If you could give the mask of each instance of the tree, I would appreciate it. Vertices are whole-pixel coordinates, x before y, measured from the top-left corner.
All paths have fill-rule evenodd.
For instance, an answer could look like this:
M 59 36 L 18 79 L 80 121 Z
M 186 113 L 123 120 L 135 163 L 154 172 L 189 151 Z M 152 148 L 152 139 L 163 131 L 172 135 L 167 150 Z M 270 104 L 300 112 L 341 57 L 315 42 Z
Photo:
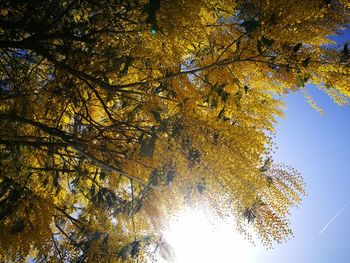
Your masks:
M 299 202 L 304 192 L 302 180 L 296 171 L 286 166 L 275 165 L 270 158 L 275 118 L 282 115 L 282 102 L 275 96 L 301 89 L 309 82 L 319 86 L 340 104 L 346 103 L 349 95 L 349 67 L 348 44 L 337 48 L 326 36 L 336 33 L 350 22 L 350 6 L 346 0 L 286 1 L 210 1 L 206 0 L 186 1 L 155 0 L 111 1 L 74 0 L 68 1 L 5 1 L 1 3 L 0 32 L 1 89 L 0 94 L 0 167 L 2 172 L 0 179 L 0 255 L 20 261 L 31 252 L 38 262 L 54 261 L 93 262 L 140 260 L 151 256 L 160 241 L 161 232 L 169 217 L 185 205 L 204 203 L 220 216 L 235 213 L 238 228 L 248 235 L 251 227 L 266 245 L 285 240 L 291 233 L 287 217 L 290 207 Z

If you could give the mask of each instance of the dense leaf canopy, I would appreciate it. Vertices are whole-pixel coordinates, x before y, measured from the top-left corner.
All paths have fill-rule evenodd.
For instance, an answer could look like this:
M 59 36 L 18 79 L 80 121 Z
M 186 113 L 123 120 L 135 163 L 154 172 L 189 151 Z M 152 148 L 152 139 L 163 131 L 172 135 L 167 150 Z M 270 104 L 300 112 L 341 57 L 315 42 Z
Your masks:
M 313 105 L 305 90 L 306 83 L 313 83 L 326 92 L 339 104 L 346 104 L 350 91 L 350 56 L 348 44 L 337 46 L 326 37 L 345 28 L 350 19 L 350 3 L 346 0 L 280 0 L 276 1 L 240 0 L 148 0 L 114 1 L 100 0 L 39 0 L 33 1 L 1 0 L 0 5 L 0 168 L 0 256 L 20 262 L 29 254 L 39 262 L 108 262 L 143 260 L 153 257 L 162 246 L 161 235 L 169 217 L 184 206 L 202 205 L 219 216 L 236 215 L 233 225 L 249 238 L 251 228 L 267 247 L 274 241 L 281 242 L 290 236 L 288 214 L 290 207 L 299 202 L 304 192 L 302 180 L 295 170 L 284 165 L 274 164 L 271 158 L 272 140 L 276 116 L 282 116 L 282 104 L 279 95 L 302 89 Z

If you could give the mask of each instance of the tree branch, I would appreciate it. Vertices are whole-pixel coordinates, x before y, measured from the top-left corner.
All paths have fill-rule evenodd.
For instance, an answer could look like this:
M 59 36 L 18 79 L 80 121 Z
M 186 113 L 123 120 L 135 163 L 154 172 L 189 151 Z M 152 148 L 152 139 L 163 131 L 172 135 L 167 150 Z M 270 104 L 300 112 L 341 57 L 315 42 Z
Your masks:
M 132 179 L 142 185 L 146 186 L 148 182 L 146 182 L 141 179 L 131 175 L 95 157 L 83 149 L 81 147 L 71 136 L 60 130 L 56 128 L 49 127 L 41 123 L 21 117 L 13 113 L 11 114 L 0 114 L 0 118 L 5 119 L 16 122 L 19 122 L 33 126 L 38 128 L 46 133 L 59 138 L 66 144 L 71 147 L 80 154 L 94 163 L 108 170 L 110 170 L 120 174 L 130 179 Z

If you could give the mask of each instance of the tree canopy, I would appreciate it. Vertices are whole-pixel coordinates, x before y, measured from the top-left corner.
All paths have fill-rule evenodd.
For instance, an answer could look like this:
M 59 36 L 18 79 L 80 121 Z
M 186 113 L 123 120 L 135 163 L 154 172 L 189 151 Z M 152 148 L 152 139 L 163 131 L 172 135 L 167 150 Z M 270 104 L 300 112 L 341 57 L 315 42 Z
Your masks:
M 220 217 L 235 214 L 234 226 L 249 237 L 251 228 L 267 247 L 274 241 L 281 242 L 290 236 L 288 216 L 291 207 L 300 202 L 304 190 L 301 176 L 292 168 L 274 163 L 271 156 L 276 118 L 283 115 L 283 105 L 279 95 L 305 89 L 306 83 L 313 83 L 326 92 L 339 104 L 346 104 L 350 93 L 350 56 L 348 42 L 338 46 L 328 38 L 348 26 L 350 18 L 350 3 L 346 0 L 234 0 L 185 0 L 181 1 L 161 0 L 102 1 L 88 0 L 47 0 L 43 1 L 3 0 L 0 5 L 0 229 L 0 258 L 20 261 L 29 254 L 39 262 L 98 262 L 145 261 L 162 248 L 161 235 L 169 217 L 184 206 L 194 206 L 201 202 Z

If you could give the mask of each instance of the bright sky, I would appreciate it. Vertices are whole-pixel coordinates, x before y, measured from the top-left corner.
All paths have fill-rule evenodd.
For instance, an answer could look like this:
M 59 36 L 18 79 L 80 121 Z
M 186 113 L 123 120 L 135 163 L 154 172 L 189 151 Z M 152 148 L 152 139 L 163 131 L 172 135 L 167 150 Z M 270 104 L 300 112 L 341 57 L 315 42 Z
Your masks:
M 271 250 L 266 250 L 260 246 L 250 247 L 244 242 L 230 236 L 227 226 L 214 233 L 205 218 L 197 214 L 187 214 L 180 216 L 181 224 L 175 224 L 169 237 L 175 251 L 179 253 L 178 263 L 215 262 L 223 263 L 227 262 L 276 263 L 350 263 L 350 116 L 350 105 L 342 108 L 336 105 L 327 95 L 311 86 L 307 89 L 313 99 L 324 111 L 326 115 L 322 115 L 311 107 L 301 93 L 291 94 L 286 98 L 286 119 L 280 120 L 277 129 L 277 136 L 275 141 L 278 147 L 275 156 L 276 162 L 283 162 L 298 169 L 304 178 L 308 195 L 303 200 L 299 208 L 292 211 L 291 222 L 294 235 L 287 243 L 277 245 Z M 343 36 L 334 38 L 340 44 L 350 39 L 350 29 Z M 212 240 L 213 248 L 207 247 L 204 240 Z M 191 233 L 200 238 L 191 241 Z M 197 248 L 191 245 L 197 242 L 203 242 Z M 218 253 L 219 257 L 211 259 L 213 254 Z
M 279 148 L 276 152 L 275 158 L 293 166 L 299 170 L 304 178 L 308 195 L 299 208 L 293 211 L 291 221 L 295 237 L 288 242 L 279 246 L 271 251 L 258 251 L 259 263 L 283 262 L 288 263 L 327 263 L 331 262 L 342 263 L 350 263 L 350 206 L 346 206 L 350 203 L 350 106 L 340 108 L 327 95 L 313 87 L 309 87 L 310 94 L 316 103 L 323 108 L 326 115 L 322 116 L 310 107 L 301 93 L 289 95 L 287 101 L 286 119 L 280 121 L 277 127 L 277 135 L 276 142 Z M 350 39 L 350 29 L 342 36 L 334 39 L 340 43 Z M 328 228 L 323 228 L 331 221 Z
M 248 240 L 244 240 L 240 235 L 236 233 L 229 222 L 216 221 L 212 222 L 209 218 L 215 218 L 206 216 L 202 211 L 197 211 L 189 209 L 187 211 L 183 211 L 175 221 L 171 223 L 172 227 L 164 234 L 164 237 L 171 246 L 176 255 L 175 262 L 178 263 L 211 263 L 215 262 L 222 263 L 231 263 L 235 262 L 242 263 L 252 263 L 256 262 L 254 253 L 251 253 L 253 246 Z
M 316 103 L 324 109 L 325 115 L 321 115 L 309 106 L 305 99 L 300 93 L 291 95 L 287 99 L 286 119 L 281 121 L 277 128 L 277 135 L 276 142 L 279 147 L 275 157 L 278 161 L 283 161 L 297 168 L 304 178 L 308 195 L 299 208 L 293 211 L 291 221 L 295 237 L 271 251 L 258 250 L 259 262 L 310 263 L 327 263 L 331 262 L 342 263 L 350 263 L 350 206 L 345 207 L 350 201 L 350 106 L 341 108 L 333 103 L 326 95 L 310 86 L 310 92 Z M 319 236 L 319 233 L 336 214 L 343 209 L 343 210 Z

